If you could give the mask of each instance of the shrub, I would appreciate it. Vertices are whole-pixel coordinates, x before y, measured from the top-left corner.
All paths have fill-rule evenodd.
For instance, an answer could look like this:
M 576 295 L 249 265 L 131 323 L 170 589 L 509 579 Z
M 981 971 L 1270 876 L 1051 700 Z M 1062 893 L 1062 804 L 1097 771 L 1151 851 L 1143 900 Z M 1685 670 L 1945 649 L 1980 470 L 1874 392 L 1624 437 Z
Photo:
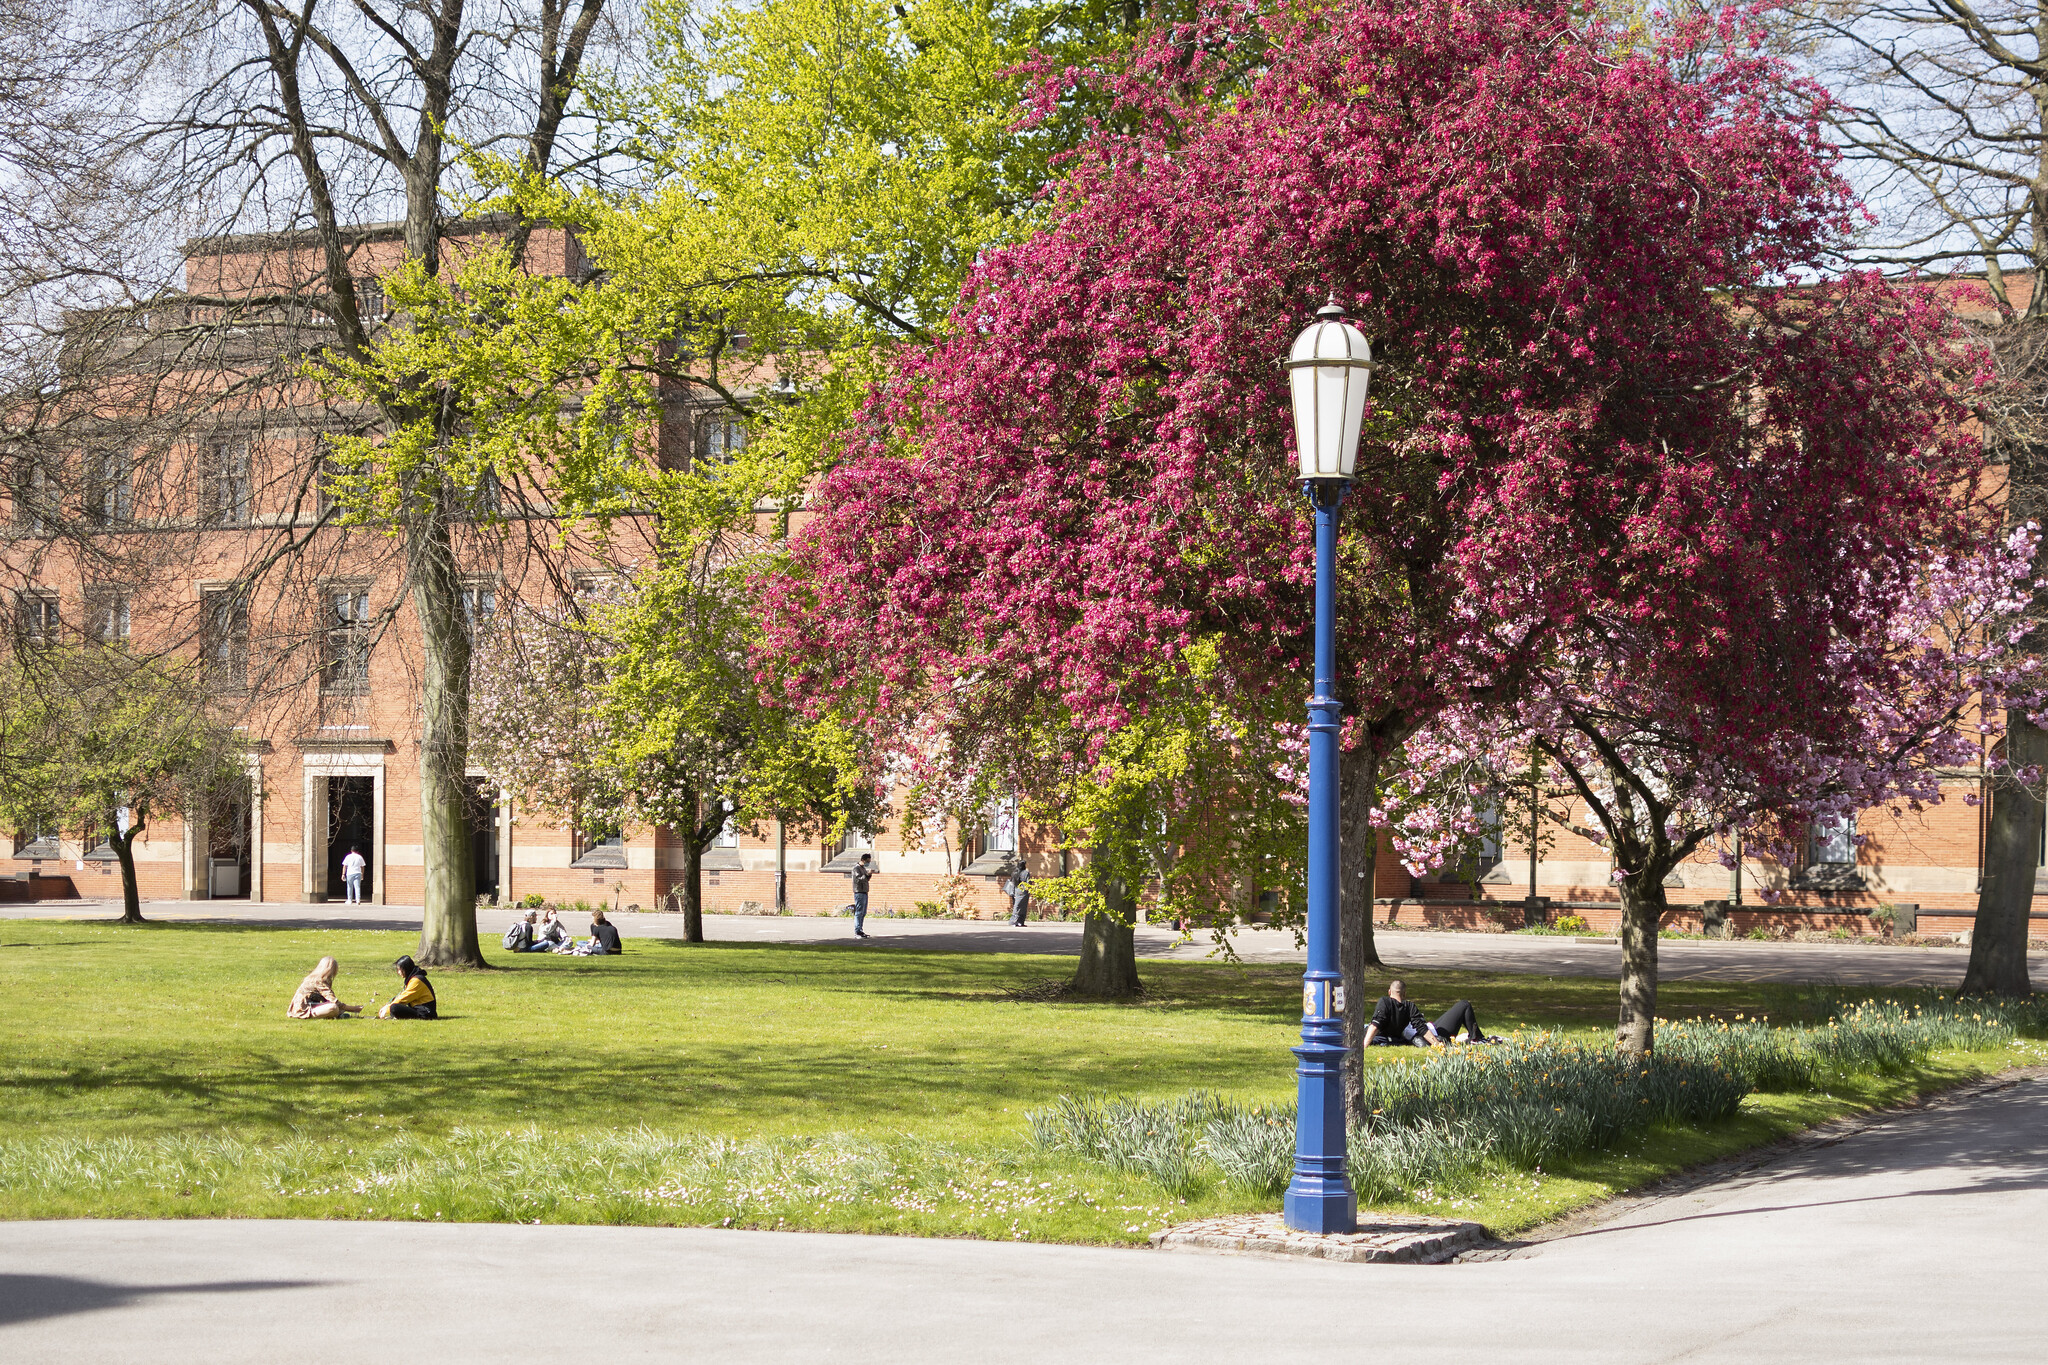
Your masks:
M 521 898 L 518 903 L 518 909 L 541 909 L 546 903 L 546 899 L 541 893 L 529 893 Z
M 1590 927 L 1588 922 L 1581 916 L 1574 914 L 1565 914 L 1557 917 L 1553 922 L 1552 927 L 1560 932 L 1577 934 L 1587 932 Z

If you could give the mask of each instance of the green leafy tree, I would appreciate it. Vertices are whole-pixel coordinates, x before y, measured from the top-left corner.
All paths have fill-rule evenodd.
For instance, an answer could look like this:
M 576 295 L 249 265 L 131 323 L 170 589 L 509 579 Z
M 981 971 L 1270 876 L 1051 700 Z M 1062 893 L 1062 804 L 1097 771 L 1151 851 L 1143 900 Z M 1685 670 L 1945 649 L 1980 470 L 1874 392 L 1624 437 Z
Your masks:
M 682 845 L 684 938 L 702 942 L 702 857 L 729 821 L 750 828 L 772 819 L 806 832 L 835 836 L 850 823 L 873 827 L 879 799 L 854 733 L 829 720 L 811 721 L 771 702 L 751 674 L 750 655 L 759 630 L 747 585 L 751 559 L 747 540 L 707 532 L 685 550 L 674 522 L 686 514 L 679 506 L 669 519 L 669 549 L 660 562 L 609 594 L 550 611 L 527 608 L 479 647 L 471 745 L 479 762 L 530 806 L 596 835 L 640 823 L 667 827 Z
M 515 241 L 407 266 L 384 283 L 408 325 L 385 332 L 362 356 L 323 358 L 350 397 L 392 414 L 383 431 L 344 452 L 368 471 L 348 489 L 353 518 L 373 525 L 413 525 L 426 487 L 444 498 L 424 514 L 459 520 L 466 489 L 529 489 L 555 513 L 603 536 L 623 518 L 650 517 L 659 530 L 659 562 L 605 626 L 603 704 L 633 723 L 579 769 L 584 789 L 558 806 L 595 809 L 603 773 L 641 775 L 617 791 L 644 818 L 715 836 L 713 791 L 743 811 L 769 809 L 747 793 L 781 791 L 772 808 L 837 821 L 855 806 L 846 726 L 818 717 L 765 741 L 780 717 L 741 696 L 747 666 L 725 617 L 748 614 L 743 563 L 774 556 L 781 531 L 896 348 L 941 332 L 969 268 L 992 247 L 1029 235 L 1057 156 L 1086 133 L 1088 92 L 1077 92 L 1022 131 L 1019 103 L 1036 68 L 1121 50 L 1155 17 L 1146 6 L 1017 4 L 1002 0 L 779 0 L 697 16 L 684 4 L 661 0 L 647 11 L 644 79 L 584 85 L 601 130 L 602 177 L 571 180 L 536 160 L 473 146 L 471 164 L 491 193 L 473 206 L 572 228 L 591 269 L 577 282 L 528 274 Z M 747 428 L 746 448 L 728 465 L 659 468 L 654 442 L 709 404 Z M 760 506 L 782 508 L 772 530 L 754 524 Z M 766 541 L 729 560 L 718 557 L 759 532 Z M 432 398 L 459 395 L 459 421 Z M 386 395 L 417 395 L 404 413 Z
M 125 923 L 142 923 L 133 847 L 157 814 L 183 814 L 200 807 L 240 772 L 240 745 L 233 727 L 219 715 L 198 665 L 191 662 L 130 656 L 126 651 L 93 645 L 53 644 L 41 649 L 7 653 L 0 674 L 0 731 L 4 731 L 7 762 L 0 766 L 0 821 L 103 834 L 121 868 Z

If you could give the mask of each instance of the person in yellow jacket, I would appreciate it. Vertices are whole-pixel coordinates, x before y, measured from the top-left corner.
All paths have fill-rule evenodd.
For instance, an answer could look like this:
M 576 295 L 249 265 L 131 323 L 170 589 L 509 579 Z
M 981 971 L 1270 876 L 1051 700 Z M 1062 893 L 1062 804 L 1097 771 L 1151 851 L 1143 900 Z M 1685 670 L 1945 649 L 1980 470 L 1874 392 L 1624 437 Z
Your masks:
M 437 1019 L 436 996 L 426 975 L 408 954 L 397 959 L 394 965 L 401 977 L 403 985 L 399 994 L 379 1011 L 379 1018 L 396 1019 Z

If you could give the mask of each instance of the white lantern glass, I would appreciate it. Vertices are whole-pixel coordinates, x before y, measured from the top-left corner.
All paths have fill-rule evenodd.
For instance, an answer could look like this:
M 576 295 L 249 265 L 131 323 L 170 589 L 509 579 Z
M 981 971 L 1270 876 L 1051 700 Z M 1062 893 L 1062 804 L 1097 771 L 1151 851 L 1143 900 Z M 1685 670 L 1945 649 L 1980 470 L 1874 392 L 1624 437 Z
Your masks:
M 1368 339 L 1344 319 L 1334 301 L 1318 311 L 1317 320 L 1295 338 L 1287 363 L 1302 479 L 1350 479 L 1353 475 L 1372 363 Z

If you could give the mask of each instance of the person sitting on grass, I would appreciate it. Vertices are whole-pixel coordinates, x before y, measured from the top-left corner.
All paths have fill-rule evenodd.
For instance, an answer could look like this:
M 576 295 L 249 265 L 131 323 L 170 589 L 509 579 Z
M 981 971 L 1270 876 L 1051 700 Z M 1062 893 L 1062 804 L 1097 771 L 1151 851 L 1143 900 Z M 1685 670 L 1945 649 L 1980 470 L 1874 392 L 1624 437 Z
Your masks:
M 1365 1034 L 1365 1046 L 1384 1045 L 1447 1046 L 1460 1040 L 1460 1030 L 1464 1033 L 1463 1041 L 1477 1043 L 1492 1042 L 1478 1026 L 1475 1009 L 1468 1000 L 1460 999 L 1439 1019 L 1431 1022 L 1416 1005 L 1406 1001 L 1403 981 L 1395 980 L 1389 983 L 1388 994 L 1379 1000 Z
M 535 911 L 527 910 L 522 917 L 515 919 L 503 936 L 503 946 L 508 952 L 519 953 L 534 951 L 534 933 Z
M 341 1002 L 335 994 L 333 983 L 338 970 L 337 960 L 331 956 L 321 958 L 314 969 L 304 978 L 295 991 L 288 1009 L 288 1017 L 295 1019 L 316 1019 L 343 1018 L 361 1011 L 362 1007 Z
M 554 908 L 548 907 L 533 930 L 531 951 L 566 952 L 572 945 L 572 938 L 560 920 Z
M 380 1010 L 379 1017 L 390 1019 L 416 1019 L 433 1020 L 438 1018 L 436 996 L 425 973 L 419 968 L 410 955 L 401 956 L 394 964 L 403 984 L 400 993 Z
M 602 907 L 592 911 L 591 938 L 582 950 L 588 955 L 618 955 L 623 951 L 617 927 L 609 922 Z

